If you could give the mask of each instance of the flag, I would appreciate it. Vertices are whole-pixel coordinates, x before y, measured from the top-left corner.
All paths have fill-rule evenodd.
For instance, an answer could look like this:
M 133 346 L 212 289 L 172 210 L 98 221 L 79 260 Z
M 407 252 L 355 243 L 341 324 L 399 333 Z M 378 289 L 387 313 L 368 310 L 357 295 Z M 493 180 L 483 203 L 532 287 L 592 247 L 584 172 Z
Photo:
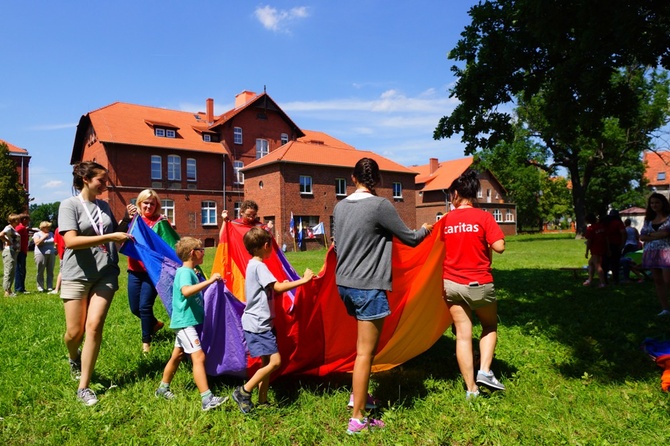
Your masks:
M 302 220 L 300 217 L 297 233 L 297 240 L 299 245 L 302 242 L 303 236 L 302 232 L 303 230 Z
M 312 230 L 313 235 L 324 235 L 325 233 L 325 229 L 324 224 L 325 223 L 321 222 L 315 226 L 311 228 Z
M 174 278 L 176 271 L 183 263 L 178 257 L 174 249 L 146 224 L 142 219 L 135 216 L 131 222 L 128 232 L 133 237 L 132 241 L 127 241 L 120 247 L 120 252 L 128 256 L 143 262 L 150 279 L 154 285 L 168 313 L 171 317 L 172 309 L 172 291 Z
M 307 238 L 312 239 L 314 238 L 314 234 L 311 227 L 307 226 L 306 228 L 307 234 Z
M 289 231 L 292 238 L 295 238 L 295 234 L 294 221 L 293 213 L 291 211 L 291 216 L 289 224 Z

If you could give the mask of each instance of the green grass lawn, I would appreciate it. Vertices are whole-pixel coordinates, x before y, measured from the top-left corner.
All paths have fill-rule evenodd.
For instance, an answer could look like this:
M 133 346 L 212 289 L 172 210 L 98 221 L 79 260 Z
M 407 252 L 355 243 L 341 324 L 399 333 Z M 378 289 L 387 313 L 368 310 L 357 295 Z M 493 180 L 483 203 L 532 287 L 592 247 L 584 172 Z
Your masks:
M 670 321 L 654 317 L 660 311 L 651 282 L 602 289 L 582 287 L 583 276 L 578 279 L 558 268 L 585 266 L 584 243 L 562 235 L 509 237 L 505 254 L 495 255 L 493 264 L 499 300 L 499 341 L 493 368 L 508 390 L 467 403 L 456 362 L 454 339 L 450 329 L 425 353 L 392 370 L 373 375 L 374 394 L 385 403 L 377 412 L 387 424 L 387 429 L 350 438 L 345 432 L 350 381 L 347 376 L 334 376 L 323 379 L 291 377 L 279 380 L 271 385 L 270 398 L 277 406 L 243 416 L 231 400 L 217 411 L 202 413 L 189 365 L 183 363 L 171 386 L 179 399 L 165 402 L 152 396 L 175 341 L 168 329 L 159 333 L 149 356 L 141 355 L 140 322 L 128 310 L 124 272 L 107 320 L 102 348 L 93 380 L 100 402 L 90 409 L 75 401 L 76 383 L 70 379 L 63 340 L 64 318 L 59 297 L 35 292 L 0 302 L 0 444 L 78 445 L 83 444 L 156 445 L 249 445 L 340 444 L 431 445 L 518 444 L 641 445 L 664 444 L 670 440 L 668 395 L 660 390 L 661 369 L 639 350 L 644 337 L 670 335 Z M 326 251 L 289 253 L 289 259 L 300 273 L 307 267 L 320 270 Z M 240 380 L 220 377 L 209 379 L 215 394 L 229 395 Z M 35 290 L 33 262 L 28 256 L 28 290 Z M 214 251 L 208 248 L 204 271 L 209 271 Z M 163 307 L 155 305 L 159 318 L 167 318 Z

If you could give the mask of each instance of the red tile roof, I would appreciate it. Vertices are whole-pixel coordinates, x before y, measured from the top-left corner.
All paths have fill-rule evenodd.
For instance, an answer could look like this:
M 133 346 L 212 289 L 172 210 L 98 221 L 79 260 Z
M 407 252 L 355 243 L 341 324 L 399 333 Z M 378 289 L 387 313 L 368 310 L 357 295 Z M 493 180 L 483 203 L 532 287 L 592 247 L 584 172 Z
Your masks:
M 303 130 L 306 135 L 295 141 L 291 141 L 245 167 L 242 171 L 248 171 L 261 166 L 276 163 L 290 163 L 353 168 L 357 161 L 364 157 L 373 158 L 378 164 L 381 171 L 398 172 L 411 174 L 415 171 L 372 152 L 359 150 L 345 143 L 322 132 Z
M 224 146 L 219 142 L 204 142 L 202 136 L 202 131 L 207 128 L 206 117 L 205 113 L 195 113 L 171 110 L 119 102 L 115 102 L 88 114 L 98 140 L 104 143 L 113 143 L 168 148 L 225 154 Z M 177 138 L 157 137 L 154 133 L 154 127 L 160 127 L 177 130 Z
M 10 153 L 10 154 L 19 155 L 27 155 L 28 151 L 24 149 L 11 144 L 8 142 L 0 139 L 0 143 L 5 143 L 7 146 Z
M 643 160 L 646 164 L 646 168 L 644 176 L 648 181 L 650 187 L 661 186 L 666 186 L 670 185 L 670 151 L 657 151 L 659 152 L 644 151 Z M 658 173 L 664 173 L 665 175 L 664 179 L 658 179 Z
M 422 191 L 445 190 L 449 188 L 454 180 L 457 178 L 471 166 L 473 161 L 473 157 L 466 157 L 459 159 L 447 161 L 438 163 L 438 168 L 432 173 L 430 173 L 430 163 L 425 165 L 417 166 L 413 166 L 410 168 L 419 174 L 415 180 L 415 184 L 424 184 Z

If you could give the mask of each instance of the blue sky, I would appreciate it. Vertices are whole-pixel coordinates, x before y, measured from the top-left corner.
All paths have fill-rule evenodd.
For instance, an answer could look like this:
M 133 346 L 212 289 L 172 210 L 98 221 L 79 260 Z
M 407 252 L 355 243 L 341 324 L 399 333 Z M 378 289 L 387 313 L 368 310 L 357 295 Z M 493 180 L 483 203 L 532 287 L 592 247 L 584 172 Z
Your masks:
M 404 165 L 426 164 L 431 156 L 444 161 L 465 156 L 459 139 L 434 141 L 432 135 L 440 117 L 450 113 L 456 103 L 447 93 L 454 80 L 446 54 L 454 47 L 464 27 L 469 23 L 468 10 L 477 0 L 418 0 L 414 2 L 391 2 L 387 0 L 271 1 L 266 3 L 204 0 L 198 2 L 117 0 L 113 2 L 83 1 L 56 2 L 42 0 L 27 2 L 3 2 L 0 8 L 0 54 L 3 65 L 0 86 L 0 138 L 29 151 L 31 158 L 30 192 L 36 203 L 58 202 L 71 195 L 70 157 L 77 124 L 82 115 L 117 101 L 188 111 L 204 111 L 206 98 L 213 98 L 217 115 L 233 107 L 234 96 L 241 91 L 267 92 L 300 128 L 325 132 L 361 150 L 371 150 Z

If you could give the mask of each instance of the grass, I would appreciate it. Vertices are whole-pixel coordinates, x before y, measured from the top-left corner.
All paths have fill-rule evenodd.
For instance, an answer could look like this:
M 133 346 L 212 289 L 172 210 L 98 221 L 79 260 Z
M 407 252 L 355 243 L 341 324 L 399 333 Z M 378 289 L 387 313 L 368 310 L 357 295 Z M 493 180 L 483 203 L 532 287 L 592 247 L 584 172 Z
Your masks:
M 583 242 L 559 235 L 547 236 L 510 236 L 505 254 L 494 256 L 494 272 L 499 299 L 500 337 L 493 368 L 508 390 L 466 404 L 462 382 L 454 356 L 454 338 L 450 330 L 425 353 L 392 370 L 372 376 L 375 395 L 386 403 L 379 413 L 387 424 L 387 429 L 351 438 L 345 434 L 350 378 L 338 375 L 323 379 L 292 377 L 273 382 L 269 396 L 277 405 L 244 417 L 231 401 L 215 412 L 202 413 L 188 363 L 180 367 L 172 386 L 179 399 L 170 402 L 154 399 L 153 393 L 172 348 L 173 336 L 167 330 L 158 334 L 150 356 L 142 356 L 139 321 L 129 312 L 125 288 L 126 273 L 121 274 L 122 285 L 109 312 L 103 344 L 94 379 L 101 403 L 89 409 L 74 399 L 76 383 L 70 380 L 62 337 L 64 321 L 61 301 L 54 295 L 33 293 L 0 302 L 0 444 L 82 445 L 87 444 L 160 445 L 220 444 L 231 445 L 263 444 L 282 445 L 309 444 L 454 445 L 578 444 L 589 445 L 636 444 L 662 444 L 668 442 L 667 418 L 670 411 L 669 396 L 660 390 L 661 370 L 640 351 L 640 343 L 647 336 L 668 336 L 670 321 L 655 319 L 658 308 L 652 283 L 632 284 L 602 290 L 584 287 L 560 267 L 585 265 Z M 307 267 L 319 271 L 326 251 L 290 253 L 289 259 L 300 273 Z M 241 382 L 229 377 L 210 378 L 213 391 L 224 396 Z M 32 257 L 28 257 L 28 290 L 35 290 Z M 165 311 L 157 304 L 156 311 L 164 319 Z M 214 253 L 208 249 L 207 258 L 210 263 Z

